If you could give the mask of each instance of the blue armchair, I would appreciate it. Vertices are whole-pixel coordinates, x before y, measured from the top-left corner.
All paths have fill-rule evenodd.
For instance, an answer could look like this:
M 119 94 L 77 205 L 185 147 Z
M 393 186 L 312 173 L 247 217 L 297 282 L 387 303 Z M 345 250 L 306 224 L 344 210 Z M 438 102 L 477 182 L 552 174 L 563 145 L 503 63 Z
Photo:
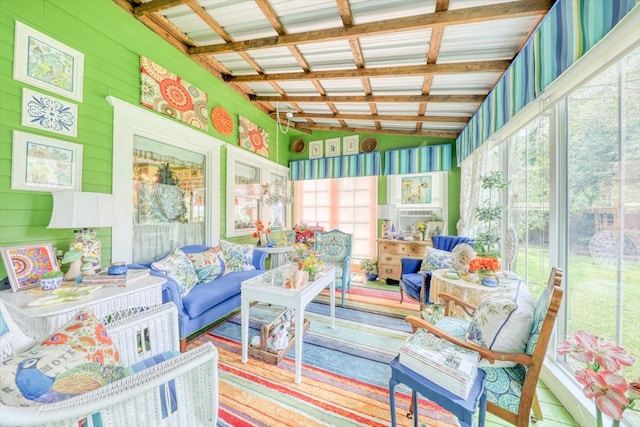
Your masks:
M 430 304 L 429 295 L 431 276 L 431 271 L 421 272 L 422 260 L 413 258 L 401 258 L 401 265 L 400 296 L 400 301 L 402 304 L 405 294 L 411 298 L 419 302 L 422 310 L 426 304 Z M 474 244 L 474 240 L 470 238 L 462 236 L 432 236 L 432 242 L 435 249 L 451 252 L 458 244 L 465 243 L 472 245 Z
M 315 235 L 315 251 L 319 252 L 325 265 L 328 265 L 336 268 L 336 289 L 340 288 L 342 293 L 341 304 L 344 307 L 345 289 L 350 292 L 351 271 L 352 235 L 348 234 L 336 229 L 326 232 L 317 232 Z

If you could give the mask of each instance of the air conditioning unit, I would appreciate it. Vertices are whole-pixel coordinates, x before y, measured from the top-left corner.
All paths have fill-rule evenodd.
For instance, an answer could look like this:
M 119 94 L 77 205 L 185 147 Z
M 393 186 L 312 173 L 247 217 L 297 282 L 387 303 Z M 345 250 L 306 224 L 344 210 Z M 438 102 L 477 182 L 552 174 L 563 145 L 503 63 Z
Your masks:
M 397 229 L 405 234 L 410 233 L 413 231 L 415 225 L 420 222 L 426 222 L 434 220 L 435 217 L 441 217 L 442 213 L 441 209 L 409 209 L 399 208 L 397 211 Z

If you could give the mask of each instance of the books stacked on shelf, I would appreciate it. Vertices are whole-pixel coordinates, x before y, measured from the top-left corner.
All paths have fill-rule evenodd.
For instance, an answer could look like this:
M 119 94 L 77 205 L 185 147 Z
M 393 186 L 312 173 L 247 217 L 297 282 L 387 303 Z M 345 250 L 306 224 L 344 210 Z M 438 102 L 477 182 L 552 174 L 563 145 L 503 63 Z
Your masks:
M 82 282 L 85 285 L 97 285 L 110 286 L 125 287 L 134 283 L 150 275 L 149 269 L 129 269 L 126 274 L 116 275 L 109 275 L 107 271 L 103 271 L 94 275 L 86 276 L 83 277 Z
M 430 333 L 423 329 L 418 329 L 399 349 L 399 363 L 427 379 L 463 398 L 467 398 L 474 383 L 477 375 L 478 365 L 480 358 L 479 353 L 457 346 Z

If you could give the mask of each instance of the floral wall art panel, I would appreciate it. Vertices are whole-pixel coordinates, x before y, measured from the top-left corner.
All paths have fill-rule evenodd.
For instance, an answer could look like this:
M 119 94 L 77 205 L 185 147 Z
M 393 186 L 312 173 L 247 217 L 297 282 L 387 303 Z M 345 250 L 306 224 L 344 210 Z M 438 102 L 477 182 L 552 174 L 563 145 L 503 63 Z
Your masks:
M 27 83 L 66 97 L 82 102 L 83 98 L 83 85 L 84 55 L 77 51 L 16 20 L 15 35 L 14 60 L 14 79 Z
M 239 135 L 239 146 L 268 158 L 269 150 L 269 136 L 267 132 L 249 120 L 239 115 L 239 125 L 238 129 Z
M 22 125 L 29 127 L 74 137 L 77 137 L 77 105 L 54 97 L 23 88 L 22 103 Z
M 141 57 L 141 105 L 184 122 L 199 129 L 208 130 L 208 120 L 207 116 L 208 108 L 208 95 L 198 88 L 145 57 Z

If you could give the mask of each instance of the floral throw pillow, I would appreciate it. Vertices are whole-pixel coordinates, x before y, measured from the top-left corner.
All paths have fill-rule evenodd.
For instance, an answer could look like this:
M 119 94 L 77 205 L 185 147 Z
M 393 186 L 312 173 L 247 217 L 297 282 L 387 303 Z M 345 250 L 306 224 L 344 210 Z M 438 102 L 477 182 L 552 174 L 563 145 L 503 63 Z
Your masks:
M 0 374 L 0 400 L 3 404 L 11 406 L 33 406 L 60 401 L 98 388 L 125 377 L 125 370 L 120 361 L 119 353 L 104 327 L 91 311 L 80 311 L 73 319 L 40 344 L 22 353 L 4 360 Z
M 521 281 L 516 284 L 508 285 L 503 289 L 499 289 L 482 301 L 476 310 L 469 324 L 466 334 L 467 341 L 495 351 L 521 353 L 525 351 L 531 331 L 534 311 L 534 301 L 526 285 Z M 491 367 L 513 366 L 513 363 L 496 361 Z
M 236 271 L 255 270 L 252 262 L 253 256 L 254 245 L 248 244 L 239 244 L 222 240 L 220 240 L 220 244 L 225 262 L 225 274 Z
M 196 271 L 200 283 L 208 283 L 223 275 L 225 270 L 225 264 L 221 256 L 221 250 L 220 247 L 211 248 L 201 252 L 187 254 Z
M 451 268 L 451 252 L 436 249 L 431 247 L 427 247 L 425 257 L 422 262 L 420 272 L 423 273 L 440 269 L 447 268 Z
M 152 269 L 163 272 L 169 277 L 173 279 L 177 284 L 183 297 L 197 284 L 199 280 L 195 269 L 191 261 L 181 249 L 178 248 L 164 258 L 151 264 Z

